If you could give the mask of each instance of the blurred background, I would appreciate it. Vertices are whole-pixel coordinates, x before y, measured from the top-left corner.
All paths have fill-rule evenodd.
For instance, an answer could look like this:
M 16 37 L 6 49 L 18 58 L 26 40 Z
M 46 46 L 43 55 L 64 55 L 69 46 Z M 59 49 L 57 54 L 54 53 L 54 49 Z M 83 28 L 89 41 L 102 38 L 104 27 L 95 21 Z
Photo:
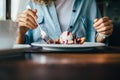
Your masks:
M 120 1 L 118 0 L 96 0 L 98 6 L 101 12 L 102 16 L 106 16 L 111 17 L 109 18 L 113 20 L 114 30 L 112 36 L 109 37 L 109 43 L 110 41 L 109 45 L 112 46 L 120 46 L 120 36 L 119 38 L 120 32 L 120 8 L 119 10 L 120 6 Z M 15 20 L 18 13 L 19 13 L 23 10 L 25 3 L 27 0 L 0 0 L 0 20 L 4 20 L 9 19 Z
M 0 0 L 0 20 L 10 19 L 15 20 L 18 13 L 20 13 L 22 10 L 23 12 L 23 10 L 25 3 L 27 0 Z
M 109 19 L 112 19 L 114 27 L 113 26 L 114 30 L 112 36 L 109 37 L 109 43 L 110 41 L 109 45 L 114 46 L 120 46 L 120 0 L 96 0 L 99 8 L 101 12 L 102 16 L 107 16 L 111 18 Z

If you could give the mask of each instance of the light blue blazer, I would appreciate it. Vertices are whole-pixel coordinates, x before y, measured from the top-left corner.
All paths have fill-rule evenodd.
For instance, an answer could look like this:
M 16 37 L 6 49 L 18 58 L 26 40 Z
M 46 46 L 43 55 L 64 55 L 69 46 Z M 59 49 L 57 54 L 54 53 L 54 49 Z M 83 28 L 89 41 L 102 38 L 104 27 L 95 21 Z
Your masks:
M 95 0 L 75 0 L 73 8 L 73 12 L 72 13 L 70 22 L 69 26 L 68 31 L 73 32 L 71 33 L 76 34 L 77 37 L 86 37 L 86 42 L 95 42 L 96 32 L 93 26 L 93 22 L 95 18 L 100 18 L 100 14 L 98 8 L 97 8 Z M 29 5 L 32 9 L 36 9 L 38 10 L 37 14 L 38 18 L 37 21 L 43 30 L 54 40 L 57 38 L 59 38 L 62 32 L 60 26 L 57 15 L 54 2 L 52 2 L 52 4 L 48 6 L 44 5 L 40 5 L 39 3 L 34 3 L 29 0 L 28 1 L 26 4 L 27 7 Z M 40 27 L 35 28 L 37 29 L 32 30 L 30 29 L 26 34 L 26 39 L 25 43 L 28 44 L 32 43 L 33 42 L 41 42 L 42 40 L 40 36 Z M 67 11 L 64 13 L 67 14 Z

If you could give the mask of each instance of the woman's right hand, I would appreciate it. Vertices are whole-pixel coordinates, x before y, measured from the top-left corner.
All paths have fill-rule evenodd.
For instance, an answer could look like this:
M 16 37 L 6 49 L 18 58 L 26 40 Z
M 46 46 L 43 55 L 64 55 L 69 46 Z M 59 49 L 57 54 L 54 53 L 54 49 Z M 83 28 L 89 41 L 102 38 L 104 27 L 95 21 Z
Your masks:
M 17 32 L 21 35 L 25 35 L 25 34 L 28 30 L 29 29 L 35 29 L 37 26 L 36 20 L 37 18 L 37 14 L 36 16 L 37 10 L 36 9 L 34 10 L 28 9 L 22 12 L 23 13 L 18 14 L 16 21 L 18 22 L 19 28 L 19 32 Z

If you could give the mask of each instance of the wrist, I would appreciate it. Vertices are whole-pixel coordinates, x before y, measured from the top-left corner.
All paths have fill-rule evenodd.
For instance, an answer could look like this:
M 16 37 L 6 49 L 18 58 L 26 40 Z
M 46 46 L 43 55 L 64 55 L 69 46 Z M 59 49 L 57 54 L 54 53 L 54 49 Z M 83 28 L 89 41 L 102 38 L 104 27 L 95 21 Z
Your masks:
M 17 44 L 23 44 L 25 41 L 25 34 L 21 34 L 19 31 L 18 34 L 16 41 Z
M 107 39 L 105 38 L 109 37 L 109 35 L 101 34 L 103 33 L 98 33 L 99 37 L 103 38 L 101 39 Z
M 18 31 L 18 35 L 25 35 L 25 34 L 28 30 L 28 28 L 24 27 L 19 27 Z
M 99 42 L 104 42 L 109 35 L 105 35 L 100 33 L 97 33 L 96 37 L 96 41 Z
M 25 35 L 26 34 L 19 31 L 18 32 L 18 37 L 24 37 Z

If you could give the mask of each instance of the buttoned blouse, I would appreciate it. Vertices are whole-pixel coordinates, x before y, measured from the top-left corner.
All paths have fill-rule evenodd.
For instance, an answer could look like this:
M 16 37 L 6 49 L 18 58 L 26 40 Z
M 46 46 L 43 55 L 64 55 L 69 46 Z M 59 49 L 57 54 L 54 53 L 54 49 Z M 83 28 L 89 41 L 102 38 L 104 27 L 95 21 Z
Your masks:
M 96 5 L 96 1 L 94 0 L 75 0 L 74 3 L 71 16 L 69 26 L 67 31 L 69 31 L 76 35 L 76 37 L 86 37 L 86 42 L 95 42 L 96 34 L 97 33 L 93 26 L 94 20 L 96 18 L 100 18 L 100 14 L 98 9 Z M 40 26 L 33 30 L 31 29 L 29 29 L 26 33 L 26 38 L 25 43 L 28 44 L 35 42 L 41 42 L 42 40 L 40 36 L 41 30 L 40 32 L 40 27 L 44 30 L 47 34 L 48 35 L 54 40 L 60 37 L 60 36 L 62 32 L 62 30 L 61 30 L 57 14 L 55 6 L 55 3 L 53 2 L 49 5 L 42 4 L 42 5 L 38 3 L 35 3 L 29 0 L 28 0 L 27 4 L 26 2 L 25 10 L 27 5 L 28 7 L 28 4 L 31 8 L 32 10 L 37 9 L 37 15 L 38 17 L 37 22 L 38 22 Z M 67 11 L 64 13 L 67 14 Z

